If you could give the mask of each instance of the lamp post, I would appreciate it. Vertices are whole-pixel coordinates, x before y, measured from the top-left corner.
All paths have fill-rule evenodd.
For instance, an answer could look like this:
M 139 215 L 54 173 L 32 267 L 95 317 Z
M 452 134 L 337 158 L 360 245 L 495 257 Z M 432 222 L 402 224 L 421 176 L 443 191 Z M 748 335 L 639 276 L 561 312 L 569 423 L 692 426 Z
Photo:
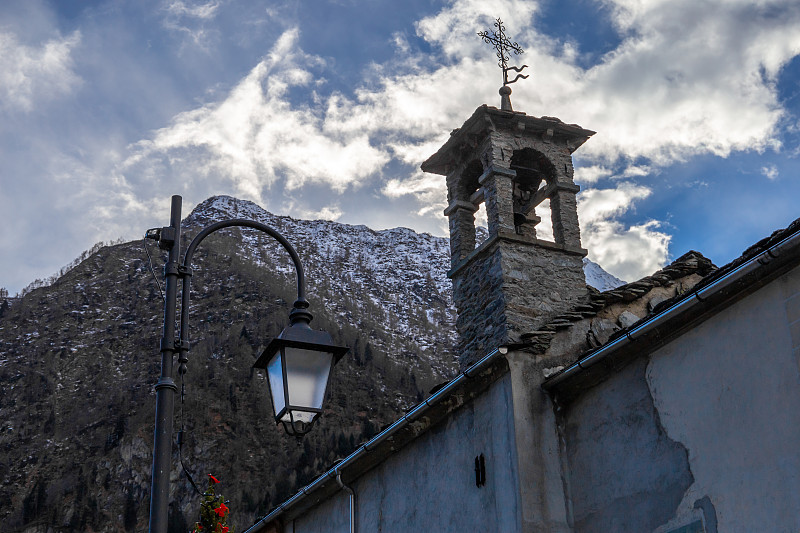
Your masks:
M 290 243 L 278 232 L 265 224 L 245 219 L 232 219 L 215 223 L 201 230 L 188 246 L 182 265 L 180 259 L 181 213 L 182 196 L 174 195 L 171 200 L 170 226 L 147 231 L 146 237 L 157 240 L 160 248 L 168 251 L 168 260 L 164 267 L 165 291 L 163 335 L 160 342 L 161 360 L 161 372 L 156 387 L 156 412 L 152 471 L 149 533 L 167 533 L 174 404 L 177 387 L 173 378 L 175 365 L 174 356 L 178 355 L 178 374 L 185 374 L 189 348 L 188 323 L 192 256 L 200 242 L 213 232 L 230 227 L 248 227 L 264 232 L 277 240 L 289 254 L 295 267 L 297 276 L 297 298 L 289 315 L 290 323 L 277 338 L 272 340 L 253 367 L 266 369 L 276 421 L 282 424 L 289 435 L 302 435 L 308 432 L 321 411 L 331 367 L 347 352 L 347 348 L 333 345 L 331 336 L 326 332 L 312 330 L 309 325 L 313 317 L 308 310 L 309 305 L 305 297 L 305 283 L 304 272 L 298 255 Z M 178 281 L 182 282 L 179 336 L 176 338 L 177 294 Z

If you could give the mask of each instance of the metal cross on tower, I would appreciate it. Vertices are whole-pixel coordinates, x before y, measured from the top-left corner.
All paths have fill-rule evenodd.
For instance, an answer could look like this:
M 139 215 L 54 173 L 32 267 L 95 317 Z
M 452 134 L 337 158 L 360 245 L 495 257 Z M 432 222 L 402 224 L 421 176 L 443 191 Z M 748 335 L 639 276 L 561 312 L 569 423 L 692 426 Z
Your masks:
M 511 81 L 508 80 L 508 71 L 513 70 L 519 73 L 528 66 L 526 64 L 519 68 L 514 66 L 508 67 L 507 63 L 510 58 L 509 52 L 513 51 L 517 56 L 524 52 L 517 42 L 512 42 L 505 36 L 505 29 L 500 18 L 497 18 L 494 24 L 498 31 L 486 31 L 478 32 L 478 36 L 482 38 L 485 42 L 494 46 L 496 50 L 496 54 L 499 60 L 498 64 L 503 70 L 504 87 L 515 82 L 521 78 L 525 79 L 529 77 L 528 75 L 519 74 Z

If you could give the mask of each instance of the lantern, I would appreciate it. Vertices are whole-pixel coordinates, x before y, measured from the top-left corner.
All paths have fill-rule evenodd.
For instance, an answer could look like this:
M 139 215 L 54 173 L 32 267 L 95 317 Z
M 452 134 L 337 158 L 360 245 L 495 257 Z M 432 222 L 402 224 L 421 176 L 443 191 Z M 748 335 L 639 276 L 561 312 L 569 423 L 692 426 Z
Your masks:
M 298 321 L 284 329 L 278 337 L 272 340 L 253 366 L 257 368 L 266 369 L 276 422 L 282 423 L 288 435 L 300 436 L 308 432 L 316 419 L 322 411 L 322 404 L 326 392 L 331 369 L 348 350 L 348 348 L 332 345 L 332 338 L 327 332 L 312 330 L 306 321 Z

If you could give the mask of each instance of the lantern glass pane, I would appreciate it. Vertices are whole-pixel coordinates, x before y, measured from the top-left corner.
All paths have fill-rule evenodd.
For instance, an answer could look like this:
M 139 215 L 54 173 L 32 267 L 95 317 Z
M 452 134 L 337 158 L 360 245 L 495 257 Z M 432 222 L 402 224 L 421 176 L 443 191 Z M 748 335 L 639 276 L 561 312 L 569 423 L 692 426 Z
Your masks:
M 272 398 L 274 410 L 276 417 L 285 407 L 285 397 L 282 366 L 281 350 L 278 350 L 268 364 L 267 371 Z
M 287 385 L 289 396 L 289 404 L 293 407 L 309 407 L 317 409 L 321 409 L 331 367 L 333 354 L 319 351 L 290 347 L 285 347 L 284 354 L 286 363 Z

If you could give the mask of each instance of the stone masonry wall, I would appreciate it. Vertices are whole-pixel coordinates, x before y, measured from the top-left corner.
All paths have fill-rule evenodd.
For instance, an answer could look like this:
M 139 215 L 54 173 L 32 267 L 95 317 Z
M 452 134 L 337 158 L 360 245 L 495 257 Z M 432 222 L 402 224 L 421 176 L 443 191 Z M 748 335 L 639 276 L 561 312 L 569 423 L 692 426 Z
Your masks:
M 566 311 L 588 294 L 582 267 L 582 254 L 553 249 L 542 243 L 515 242 L 509 239 L 495 239 L 482 249 L 453 277 L 455 303 L 459 313 L 456 323 L 460 338 L 459 349 L 461 367 L 465 368 L 493 349 L 505 344 L 520 342 L 522 334 L 534 331 L 555 315 Z
M 512 342 L 519 342 L 521 334 L 533 332 L 554 316 L 570 309 L 581 299 L 588 295 L 582 261 L 583 255 L 550 248 L 542 244 L 532 245 L 520 242 L 505 242 L 500 250 L 503 279 L 502 289 L 506 303 L 507 339 Z
M 459 335 L 458 351 L 462 369 L 474 362 L 491 350 L 503 344 L 506 340 L 506 330 L 505 302 L 502 290 L 502 267 L 499 254 L 487 253 L 475 258 L 459 272 L 457 276 L 453 276 L 454 294 L 454 302 L 458 311 L 456 325 Z

